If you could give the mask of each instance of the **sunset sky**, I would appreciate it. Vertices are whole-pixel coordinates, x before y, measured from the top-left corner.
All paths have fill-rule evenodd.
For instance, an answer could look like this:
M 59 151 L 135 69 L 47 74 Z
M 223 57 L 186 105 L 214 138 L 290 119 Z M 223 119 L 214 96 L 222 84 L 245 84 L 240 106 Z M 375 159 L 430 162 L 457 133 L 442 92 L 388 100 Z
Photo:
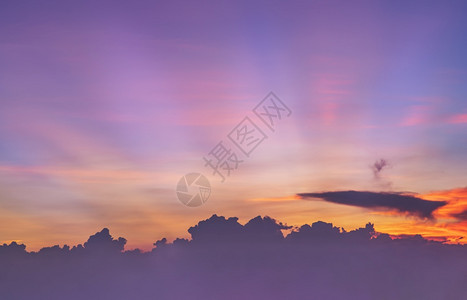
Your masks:
M 290 225 L 300 225 L 321 220 L 351 230 L 373 221 L 377 230 L 395 235 L 415 234 L 456 243 L 467 239 L 467 3 L 463 1 L 241 1 L 120 1 L 79 1 L 75 3 L 60 1 L 3 1 L 0 5 L 0 243 L 18 241 L 26 244 L 28 250 L 37 250 L 44 246 L 83 243 L 89 235 L 108 227 L 113 235 L 128 238 L 126 249 L 140 248 L 148 251 L 159 238 L 189 237 L 187 228 L 212 215 L 236 216 L 244 222 L 258 215 L 268 215 Z M 202 160 L 221 140 L 228 144 L 228 135 L 247 115 L 268 137 L 247 157 L 238 152 L 243 162 L 222 182 Z M 296 195 L 348 190 L 408 195 L 427 200 L 447 202 L 426 218 L 399 210 L 346 205 Z M 180 177 L 191 172 L 202 172 L 211 182 L 212 193 L 205 205 L 193 208 L 183 205 L 177 198 L 175 189 Z M 272 91 L 291 109 L 291 116 L 281 119 L 273 133 L 251 110 Z

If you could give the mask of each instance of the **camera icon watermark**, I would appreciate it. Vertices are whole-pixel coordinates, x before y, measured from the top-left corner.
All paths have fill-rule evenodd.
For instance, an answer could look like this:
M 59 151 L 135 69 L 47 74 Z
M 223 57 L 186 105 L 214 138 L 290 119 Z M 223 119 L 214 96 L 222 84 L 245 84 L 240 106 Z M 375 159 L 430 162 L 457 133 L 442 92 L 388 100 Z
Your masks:
M 185 205 L 191 207 L 196 207 L 201 205 L 205 203 L 208 199 L 211 193 L 211 187 L 208 179 L 203 175 L 199 173 L 188 173 L 180 179 L 176 187 L 176 191 L 178 199 Z

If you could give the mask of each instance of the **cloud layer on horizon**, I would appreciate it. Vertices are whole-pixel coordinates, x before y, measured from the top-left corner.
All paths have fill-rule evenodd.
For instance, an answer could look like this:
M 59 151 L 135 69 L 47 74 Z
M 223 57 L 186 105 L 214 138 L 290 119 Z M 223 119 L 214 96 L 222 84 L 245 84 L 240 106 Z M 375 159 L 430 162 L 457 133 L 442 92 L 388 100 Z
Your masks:
M 179 239 L 168 244 L 165 238 L 156 242 L 152 252 L 141 253 L 138 249 L 124 251 L 126 238 L 114 238 L 106 228 L 89 237 L 85 245 L 42 248 L 39 252 L 27 252 L 24 245 L 14 243 L 0 245 L 0 267 L 6 276 L 0 283 L 3 299 L 63 299 L 64 294 L 69 299 L 153 299 L 155 294 L 160 299 L 247 299 L 251 298 L 284 299 L 299 299 L 308 297 L 323 299 L 355 299 L 412 299 L 414 294 L 423 299 L 441 299 L 445 296 L 454 299 L 465 299 L 467 292 L 462 280 L 445 280 L 447 275 L 451 278 L 464 278 L 466 268 L 466 245 L 446 245 L 440 242 L 430 241 L 418 235 L 392 238 L 387 234 L 376 232 L 373 223 L 351 231 L 320 221 L 293 229 L 291 233 L 284 237 L 280 230 L 290 228 L 273 218 L 257 216 L 244 224 L 238 223 L 238 218 L 213 215 L 188 229 L 192 240 Z

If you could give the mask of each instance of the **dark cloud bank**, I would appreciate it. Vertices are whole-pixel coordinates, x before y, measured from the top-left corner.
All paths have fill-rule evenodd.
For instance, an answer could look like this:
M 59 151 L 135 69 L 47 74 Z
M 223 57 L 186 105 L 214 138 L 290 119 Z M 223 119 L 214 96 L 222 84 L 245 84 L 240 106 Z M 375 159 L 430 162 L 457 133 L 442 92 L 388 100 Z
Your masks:
M 177 239 L 172 243 L 167 243 L 166 239 L 158 240 L 151 252 L 142 253 L 138 250 L 124 251 L 126 240 L 122 238 L 114 239 L 107 228 L 91 236 L 84 245 L 44 248 L 37 252 L 27 252 L 24 245 L 12 244 L 0 246 L 0 299 L 235 299 L 467 299 L 467 246 L 449 245 L 425 240 L 420 235 L 393 240 L 386 234 L 375 232 L 373 225 L 369 223 L 364 227 L 348 232 L 329 223 L 319 222 L 293 229 L 285 238 L 281 230 L 291 228 L 268 217 L 256 217 L 243 226 L 237 219 L 213 216 L 188 229 L 192 240 Z
M 427 218 L 432 219 L 433 217 L 432 212 L 448 203 L 444 201 L 430 201 L 421 199 L 415 196 L 396 193 L 375 192 L 357 191 L 337 191 L 335 192 L 309 193 L 302 193 L 298 195 L 304 198 L 318 198 L 330 202 L 373 209 L 383 209 L 394 210 L 401 213 L 405 213 L 422 218 Z

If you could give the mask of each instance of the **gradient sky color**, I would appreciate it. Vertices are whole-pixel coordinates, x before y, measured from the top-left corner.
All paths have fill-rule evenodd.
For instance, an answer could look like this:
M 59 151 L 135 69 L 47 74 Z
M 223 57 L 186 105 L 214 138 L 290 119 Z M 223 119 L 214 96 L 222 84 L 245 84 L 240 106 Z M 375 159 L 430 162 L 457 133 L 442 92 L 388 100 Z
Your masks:
M 465 1 L 185 1 L 114 1 L 67 3 L 60 1 L 3 1 L 0 5 L 0 242 L 23 241 L 31 251 L 52 244 L 75 244 L 84 242 L 90 234 L 108 226 L 116 236 L 126 236 L 129 249 L 139 247 L 148 250 L 158 238 L 189 237 L 186 228 L 213 214 L 239 217 L 243 222 L 257 215 L 268 215 L 292 226 L 322 220 L 350 230 L 371 221 L 377 230 L 395 234 L 420 234 L 457 241 L 467 235 L 466 222 L 451 217 L 467 209 L 467 22 Z M 241 121 L 271 91 L 278 95 L 294 112 L 223 184 L 204 167 L 203 157 Z M 420 220 L 410 216 L 302 199 L 296 193 L 353 190 L 418 193 L 424 199 L 449 201 L 449 205 L 435 213 L 436 220 Z M 181 175 L 197 171 L 205 173 L 212 185 L 212 195 L 206 204 L 197 208 L 186 208 L 176 198 L 175 187 Z M 389 163 L 375 176 L 371 166 L 382 158 Z

